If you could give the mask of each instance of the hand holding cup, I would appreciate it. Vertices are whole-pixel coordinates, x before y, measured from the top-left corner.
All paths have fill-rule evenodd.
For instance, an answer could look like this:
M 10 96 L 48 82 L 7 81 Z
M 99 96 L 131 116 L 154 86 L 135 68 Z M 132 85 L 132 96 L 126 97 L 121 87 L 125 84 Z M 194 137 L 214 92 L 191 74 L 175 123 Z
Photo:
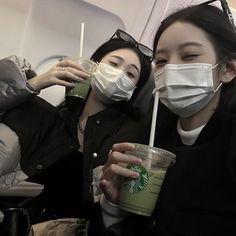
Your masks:
M 75 83 L 81 82 L 88 79 L 89 78 L 89 74 L 87 74 L 84 68 L 79 64 L 72 60 L 63 60 L 52 67 L 51 69 L 44 73 L 33 78 L 28 80 L 28 82 L 32 88 L 36 91 L 40 91 L 42 89 L 55 85 L 59 85 L 72 88 L 75 87 Z
M 122 185 L 120 194 L 119 205 L 122 209 L 133 213 L 142 215 L 147 216 L 151 215 L 155 207 L 167 170 L 167 168 L 175 163 L 175 154 L 163 149 L 158 148 L 136 143 L 134 143 L 135 148 L 130 151 L 125 152 L 129 154 L 138 157 L 142 159 L 141 165 L 130 164 L 126 167 L 130 170 L 135 171 L 139 173 L 139 177 L 137 179 L 133 179 L 125 178 Z
M 129 164 L 140 164 L 142 160 L 139 158 L 123 153 L 126 151 L 130 151 L 134 149 L 136 147 L 132 144 L 128 143 L 120 143 L 118 144 L 114 144 L 111 150 L 106 163 L 102 169 L 103 173 L 100 179 L 100 187 L 102 190 L 105 196 L 108 201 L 114 203 L 118 203 L 120 194 L 120 190 L 122 181 L 121 182 L 122 178 L 138 178 L 139 176 L 140 175 L 136 172 L 128 169 L 125 167 Z
M 147 216 L 151 215 L 155 207 L 161 188 L 168 167 L 174 164 L 175 160 L 175 154 L 172 153 L 163 149 L 152 147 L 146 145 L 134 143 L 122 143 L 113 145 L 112 151 L 110 152 L 108 160 L 103 169 L 103 173 L 100 180 L 100 186 L 105 196 L 108 201 L 119 205 L 123 209 L 130 212 Z

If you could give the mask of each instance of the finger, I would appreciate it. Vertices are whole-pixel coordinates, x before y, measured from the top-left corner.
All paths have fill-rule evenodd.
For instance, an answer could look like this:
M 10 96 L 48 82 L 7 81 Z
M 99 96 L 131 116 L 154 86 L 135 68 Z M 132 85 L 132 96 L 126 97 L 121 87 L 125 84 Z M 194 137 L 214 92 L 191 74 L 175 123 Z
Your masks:
M 121 181 L 119 186 L 114 185 L 111 181 L 107 181 L 106 179 L 103 179 L 99 181 L 99 186 L 104 193 L 109 193 L 109 191 L 113 192 L 114 194 L 114 191 L 111 191 L 115 189 L 119 191 L 122 182 Z
M 134 149 L 135 147 L 135 145 L 131 143 L 125 142 L 123 143 L 118 143 L 113 145 L 112 147 L 112 151 L 116 151 L 121 152 L 130 151 Z
M 63 72 L 63 70 L 59 71 L 56 72 L 55 77 L 56 77 L 62 80 L 69 82 L 81 82 L 88 78 L 89 77 L 85 74 L 81 74 L 84 72 L 78 73 L 78 75 L 75 75 L 75 74 L 71 72 L 66 68 Z
M 108 157 L 108 159 L 103 168 L 104 169 L 108 168 L 110 166 L 108 165 L 117 164 L 119 163 L 121 166 L 121 163 L 123 163 L 122 166 L 126 166 L 128 164 L 140 164 L 142 163 L 142 159 L 129 154 L 122 153 L 117 151 L 111 151 Z
M 65 80 L 63 80 L 55 78 L 54 81 L 51 82 L 55 85 L 58 85 L 66 87 L 71 87 L 72 88 L 76 86 L 76 83 L 67 81 Z
M 114 187 L 112 183 L 108 181 L 104 180 L 102 180 L 99 182 L 99 186 L 103 193 L 104 193 L 105 197 L 108 201 L 112 203 L 117 204 L 119 200 L 119 196 L 118 192 L 116 194 L 116 191 L 120 191 L 117 188 L 114 192 Z
M 107 179 L 105 180 L 113 179 L 115 177 L 117 178 L 119 176 L 130 178 L 137 178 L 139 177 L 139 173 L 136 172 L 122 166 L 115 164 L 111 164 L 110 166 L 103 170 L 103 175 L 102 173 L 101 179 Z
M 65 60 L 57 64 L 62 67 L 69 67 L 74 68 L 78 70 L 82 71 L 86 72 L 85 71 L 84 67 L 79 64 L 78 62 L 70 60 Z
M 70 66 L 68 66 L 64 63 L 61 62 L 56 65 L 53 70 L 57 73 L 57 72 L 61 72 L 60 73 L 59 75 L 68 76 L 70 75 L 67 73 L 63 73 L 64 72 L 69 72 L 74 75 L 75 75 L 80 78 L 85 79 L 87 79 L 91 76 L 82 69 L 80 68 L 74 68 Z M 61 74 L 62 72 L 63 74 Z
M 65 69 L 65 71 L 67 71 L 71 73 L 72 73 L 72 74 L 84 79 L 88 79 L 90 76 L 89 74 L 81 70 L 76 69 L 72 67 L 64 67 Z
M 99 182 L 99 187 L 103 190 L 101 191 L 106 191 L 109 187 L 110 186 L 110 182 L 105 179 L 101 179 Z

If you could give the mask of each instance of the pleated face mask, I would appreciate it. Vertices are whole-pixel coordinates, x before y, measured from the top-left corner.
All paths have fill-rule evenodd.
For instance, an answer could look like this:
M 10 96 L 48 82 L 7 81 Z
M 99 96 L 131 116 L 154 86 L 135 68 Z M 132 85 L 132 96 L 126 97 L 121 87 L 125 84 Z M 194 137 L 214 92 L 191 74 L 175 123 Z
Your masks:
M 160 97 L 161 102 L 165 105 L 174 113 L 181 117 L 188 117 L 198 112 L 209 103 L 215 94 L 222 84 L 221 82 L 215 90 L 214 88 L 213 79 L 213 75 L 212 70 L 217 67 L 221 63 L 217 63 L 214 67 L 210 64 L 204 63 L 191 63 L 187 64 L 169 64 L 165 65 L 163 69 L 155 72 L 154 75 L 156 90 L 159 91 Z
M 131 97 L 136 86 L 133 82 L 123 71 L 104 63 L 100 63 L 97 70 L 96 71 L 92 76 L 91 81 L 91 85 L 92 89 L 97 96 L 105 103 L 109 103 L 108 104 L 121 101 L 124 100 L 129 100 Z

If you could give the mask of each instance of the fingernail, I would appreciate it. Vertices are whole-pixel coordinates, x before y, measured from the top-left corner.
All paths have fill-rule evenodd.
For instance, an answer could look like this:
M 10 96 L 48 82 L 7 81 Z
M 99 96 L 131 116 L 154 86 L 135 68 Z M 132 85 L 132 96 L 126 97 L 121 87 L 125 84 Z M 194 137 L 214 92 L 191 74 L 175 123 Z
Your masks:
M 134 178 L 138 178 L 139 177 L 139 173 L 137 172 L 136 172 L 132 174 L 133 179 Z
M 136 161 L 137 164 L 141 164 L 142 163 L 142 159 L 141 158 L 137 158 Z

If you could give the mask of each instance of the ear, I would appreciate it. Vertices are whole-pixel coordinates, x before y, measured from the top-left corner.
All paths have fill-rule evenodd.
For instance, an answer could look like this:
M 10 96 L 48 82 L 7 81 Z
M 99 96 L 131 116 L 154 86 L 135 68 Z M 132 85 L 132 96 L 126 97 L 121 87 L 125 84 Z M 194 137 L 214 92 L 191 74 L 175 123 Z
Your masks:
M 236 59 L 231 59 L 227 61 L 226 61 L 222 69 L 222 82 L 227 83 L 228 83 L 234 79 L 236 75 Z

